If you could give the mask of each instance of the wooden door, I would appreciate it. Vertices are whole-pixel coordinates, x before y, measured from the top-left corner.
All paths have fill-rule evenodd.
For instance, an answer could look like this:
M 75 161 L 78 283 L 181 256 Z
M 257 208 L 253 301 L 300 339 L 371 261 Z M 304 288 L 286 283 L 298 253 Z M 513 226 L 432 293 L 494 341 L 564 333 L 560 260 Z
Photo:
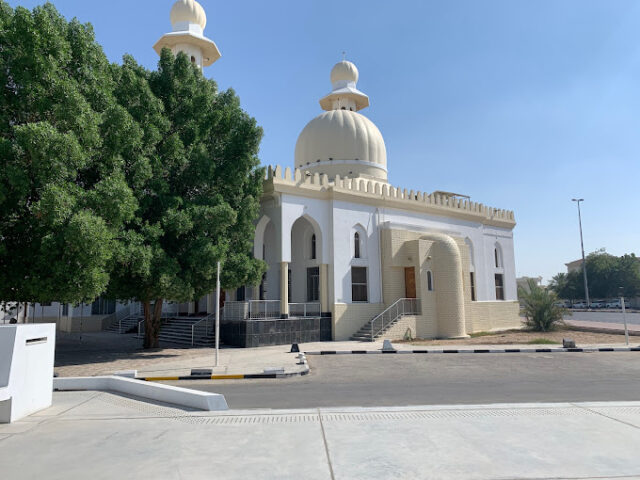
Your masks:
M 415 267 L 405 267 L 405 298 L 416 298 L 416 288 L 415 271 Z

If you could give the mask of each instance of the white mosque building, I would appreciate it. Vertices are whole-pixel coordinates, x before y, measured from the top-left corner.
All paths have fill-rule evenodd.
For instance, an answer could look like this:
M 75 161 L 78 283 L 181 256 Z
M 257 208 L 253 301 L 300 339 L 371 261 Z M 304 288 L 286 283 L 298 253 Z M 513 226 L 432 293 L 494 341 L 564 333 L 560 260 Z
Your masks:
M 375 124 L 360 112 L 369 106 L 369 97 L 357 89 L 359 71 L 353 63 L 343 60 L 331 69 L 332 92 L 320 99 L 321 113 L 303 128 L 296 143 L 293 167 L 269 166 L 255 232 L 254 255 L 269 264 L 261 285 L 226 292 L 222 330 L 223 342 L 243 346 L 324 340 L 391 338 L 462 338 L 474 332 L 520 327 L 516 285 L 513 236 L 515 221 L 511 211 L 490 207 L 471 200 L 468 196 L 442 191 L 425 192 L 396 187 L 388 184 L 388 163 L 384 138 Z M 164 47 L 185 52 L 197 66 L 206 67 L 221 57 L 215 43 L 203 36 L 207 15 L 195 0 L 178 0 L 171 9 L 172 32 L 163 36 L 154 47 L 158 53 Z M 184 307 L 185 313 L 213 310 L 213 294 Z

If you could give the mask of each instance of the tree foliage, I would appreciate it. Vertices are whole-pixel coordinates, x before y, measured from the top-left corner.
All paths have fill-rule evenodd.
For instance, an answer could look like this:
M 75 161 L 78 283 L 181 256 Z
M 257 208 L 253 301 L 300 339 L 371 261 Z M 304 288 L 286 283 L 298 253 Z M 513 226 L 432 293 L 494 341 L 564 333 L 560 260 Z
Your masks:
M 554 292 L 540 286 L 532 279 L 528 279 L 528 290 L 519 286 L 518 295 L 526 319 L 525 324 L 530 328 L 536 331 L 546 332 L 555 328 L 558 324 L 562 323 L 565 310 L 561 307 L 557 305 L 558 301 L 558 297 Z
M 95 40 L 91 26 L 65 20 L 50 3 L 31 11 L 19 7 L 14 10 L 4 0 L 0 0 L 0 177 L 0 298 L 27 301 L 76 303 L 91 300 L 106 291 L 106 296 L 143 301 L 148 333 L 144 346 L 156 346 L 163 300 L 192 301 L 215 289 L 217 261 L 224 262 L 222 282 L 225 289 L 259 282 L 266 264 L 252 258 L 253 223 L 258 214 L 263 175 L 257 156 L 262 131 L 242 109 L 233 90 L 223 92 L 182 54 L 175 58 L 168 49 L 162 52 L 158 71 L 148 71 L 126 56 L 122 65 L 111 65 Z
M 215 289 L 217 261 L 224 262 L 222 283 L 224 288 L 233 288 L 246 284 L 258 284 L 265 267 L 264 262 L 252 258 L 253 223 L 258 213 L 263 175 L 257 156 L 262 131 L 242 109 L 233 91 L 218 92 L 214 81 L 206 79 L 183 53 L 176 57 L 166 48 L 162 53 L 157 72 L 149 72 L 127 56 L 116 76 L 116 91 L 122 120 L 134 126 L 126 137 L 113 140 L 119 147 L 128 182 L 135 194 L 139 206 L 133 219 L 127 222 L 123 241 L 118 246 L 109 294 L 121 298 L 137 298 L 145 304 L 145 347 L 157 346 L 162 301 L 167 299 L 185 302 L 197 299 Z M 156 305 L 152 314 L 152 300 Z
M 114 86 L 111 68 L 100 46 L 95 42 L 92 28 L 75 20 L 67 22 L 50 3 L 30 11 L 20 7 L 13 10 L 4 0 L 0 0 L 0 195 L 0 298 L 15 300 L 76 302 L 93 299 L 105 290 L 109 280 L 108 269 L 116 239 L 124 223 L 132 218 L 137 205 L 112 145 L 104 141 L 108 128 L 125 135 L 127 126 L 119 124 L 115 118 L 119 108 L 112 94 Z
M 633 254 L 627 254 L 617 257 L 607 253 L 603 250 L 599 250 L 588 255 L 586 259 L 589 293 L 591 298 L 613 298 L 621 294 L 629 297 L 640 296 L 640 260 Z M 549 286 L 561 298 L 573 300 L 584 298 L 584 288 L 582 267 L 581 269 L 566 273 L 560 273 L 554 276 Z

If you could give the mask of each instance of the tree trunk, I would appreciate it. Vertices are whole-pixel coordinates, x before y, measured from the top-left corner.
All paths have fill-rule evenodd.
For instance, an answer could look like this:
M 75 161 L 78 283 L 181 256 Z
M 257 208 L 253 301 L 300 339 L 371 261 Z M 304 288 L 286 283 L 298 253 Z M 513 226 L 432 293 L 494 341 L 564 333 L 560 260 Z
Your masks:
M 143 302 L 144 312 L 145 335 L 144 339 L 143 348 L 147 349 L 154 348 L 159 348 L 159 334 L 161 323 L 161 318 L 163 299 L 156 299 L 153 310 L 152 312 L 151 308 L 150 301 Z
M 26 324 L 28 320 L 28 302 L 25 302 L 24 304 L 24 308 L 23 323 L 25 323 Z

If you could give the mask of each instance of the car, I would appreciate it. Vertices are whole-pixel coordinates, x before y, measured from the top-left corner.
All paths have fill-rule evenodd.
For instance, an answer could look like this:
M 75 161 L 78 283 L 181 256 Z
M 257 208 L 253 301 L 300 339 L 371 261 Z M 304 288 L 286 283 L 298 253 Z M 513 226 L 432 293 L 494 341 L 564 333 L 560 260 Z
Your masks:
M 595 309 L 600 309 L 605 308 L 606 303 L 604 302 L 606 301 L 595 301 L 590 303 L 590 308 Z
M 584 302 L 578 302 L 573 305 L 573 308 L 578 309 L 585 309 L 587 308 L 587 304 Z
M 616 299 L 606 303 L 606 308 L 612 308 L 616 309 L 621 308 L 621 303 L 620 299 Z

